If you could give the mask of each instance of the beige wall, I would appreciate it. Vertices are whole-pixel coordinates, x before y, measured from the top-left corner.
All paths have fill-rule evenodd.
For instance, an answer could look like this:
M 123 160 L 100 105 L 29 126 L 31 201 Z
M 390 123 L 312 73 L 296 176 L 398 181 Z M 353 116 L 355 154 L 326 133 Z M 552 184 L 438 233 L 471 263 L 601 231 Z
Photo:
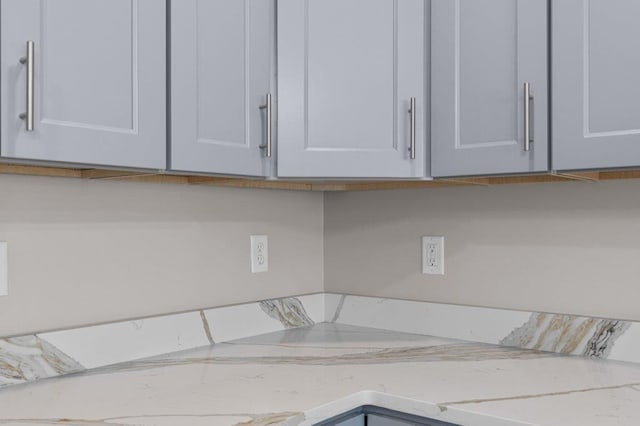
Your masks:
M 9 242 L 10 296 L 0 298 L 0 335 L 6 336 L 323 291 L 515 309 L 570 313 L 640 320 L 637 302 L 640 298 L 640 181 L 597 183 L 575 183 L 326 194 L 311 193 L 9 176 L 0 176 L 0 240 Z M 420 275 L 420 236 L 446 235 L 446 277 Z M 270 236 L 271 272 L 252 276 L 249 270 L 249 234 L 266 233 Z
M 0 298 L 0 335 L 4 336 L 84 325 L 300 294 L 323 291 L 323 194 L 115 182 L 9 176 L 0 176 L 0 240 L 9 242 L 9 296 Z M 269 234 L 271 271 L 266 274 L 250 275 L 249 236 L 252 232 Z
M 328 291 L 470 305 L 591 315 L 640 321 L 640 180 L 627 182 L 546 184 L 493 187 L 475 187 L 338 194 L 327 194 L 325 200 L 325 287 Z M 420 240 L 421 235 L 444 235 L 446 239 L 446 277 L 421 276 Z

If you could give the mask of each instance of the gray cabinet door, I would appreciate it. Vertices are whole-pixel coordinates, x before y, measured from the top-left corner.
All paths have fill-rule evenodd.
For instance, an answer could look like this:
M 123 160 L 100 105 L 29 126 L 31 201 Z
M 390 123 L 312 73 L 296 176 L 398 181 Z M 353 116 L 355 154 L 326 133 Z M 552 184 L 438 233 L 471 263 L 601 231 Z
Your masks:
M 553 90 L 553 168 L 560 170 L 640 166 L 640 27 L 637 22 L 640 15 L 640 2 L 636 0 L 563 0 L 552 2 L 553 59 L 552 64 Z
M 266 143 L 267 111 L 259 106 L 266 104 L 266 94 L 273 92 L 275 45 L 275 0 L 171 0 L 171 141 L 170 168 L 174 170 L 212 173 L 263 176 L 270 174 L 270 162 L 261 146 Z
M 284 177 L 326 177 L 365 178 L 370 177 L 403 178 L 424 176 L 426 158 L 424 138 L 426 104 L 425 75 L 425 18 L 427 9 L 425 0 L 278 0 L 278 56 L 279 130 L 278 175 Z M 410 100 L 416 97 L 416 159 L 410 159 Z
M 1 97 L 2 120 L 1 156 L 8 158 L 161 169 L 166 168 L 166 4 L 160 0 L 2 0 L 0 4 L 1 26 Z M 27 66 L 20 63 L 20 58 L 26 55 L 26 41 L 34 41 L 34 131 L 28 133 L 19 115 L 26 111 Z
M 333 426 L 365 426 L 365 416 L 366 415 L 362 414 L 345 420 L 340 421 L 334 424 Z
M 449 176 L 540 172 L 548 169 L 548 71 L 547 40 L 548 14 L 546 0 L 432 0 L 432 82 L 432 114 L 431 118 L 432 172 L 434 176 Z M 525 83 L 529 83 L 533 99 L 530 103 L 531 143 L 530 151 L 525 151 Z
M 369 426 L 405 426 L 414 425 L 417 423 L 413 423 L 393 418 L 374 415 L 368 415 L 367 424 Z

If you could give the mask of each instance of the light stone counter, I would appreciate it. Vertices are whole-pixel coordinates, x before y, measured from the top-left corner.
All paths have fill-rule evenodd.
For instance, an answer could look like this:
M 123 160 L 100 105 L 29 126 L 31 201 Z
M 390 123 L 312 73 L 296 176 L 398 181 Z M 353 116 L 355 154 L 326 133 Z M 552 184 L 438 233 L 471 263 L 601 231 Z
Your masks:
M 482 344 L 336 324 L 323 324 L 277 332 L 169 355 L 92 370 L 69 376 L 9 387 L 0 390 L 0 424 L 25 426 L 46 425 L 117 425 L 162 426 L 310 424 L 362 405 L 370 404 L 466 425 L 640 425 L 640 366 L 611 361 L 592 360 Z

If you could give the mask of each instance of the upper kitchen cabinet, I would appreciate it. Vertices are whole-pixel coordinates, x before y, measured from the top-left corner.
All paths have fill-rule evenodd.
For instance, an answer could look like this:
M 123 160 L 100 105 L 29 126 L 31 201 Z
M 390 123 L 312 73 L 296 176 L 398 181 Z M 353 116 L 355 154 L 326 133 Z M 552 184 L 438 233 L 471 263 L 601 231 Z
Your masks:
M 271 156 L 275 154 L 274 138 L 275 134 L 274 126 L 276 102 L 275 83 L 275 0 L 171 0 L 171 130 L 170 169 L 180 171 L 256 176 L 265 176 L 271 173 Z
M 432 174 L 437 177 L 548 171 L 548 34 L 547 0 L 432 0 L 432 53 L 431 60 L 432 112 L 431 116 Z
M 2 0 L 0 4 L 1 36 L 1 82 L 2 133 L 0 154 L 5 158 L 142 168 L 162 169 L 166 167 L 166 4 L 160 0 Z
M 553 94 L 553 169 L 567 170 L 640 166 L 640 27 L 637 22 L 640 15 L 640 2 L 636 0 L 559 0 L 552 3 L 552 28 L 553 54 L 552 58 Z
M 428 8 L 425 0 L 278 0 L 278 89 L 279 93 L 278 154 L 278 175 L 282 177 L 399 178 L 424 177 L 427 154 L 425 150 L 425 132 L 428 101 L 426 90 L 426 37 L 425 25 Z

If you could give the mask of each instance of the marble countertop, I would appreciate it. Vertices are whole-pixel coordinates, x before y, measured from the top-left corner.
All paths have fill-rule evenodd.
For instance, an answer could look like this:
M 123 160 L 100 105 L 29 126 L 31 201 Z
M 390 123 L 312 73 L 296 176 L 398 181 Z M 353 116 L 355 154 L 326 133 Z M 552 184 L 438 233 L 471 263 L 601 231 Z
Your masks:
M 278 332 L 198 349 L 119 365 L 0 390 L 0 424 L 25 426 L 46 425 L 114 425 L 165 426 L 309 424 L 362 405 L 370 404 L 467 425 L 640 425 L 640 366 L 612 361 L 596 361 L 517 349 L 335 324 L 319 324 L 311 327 Z

